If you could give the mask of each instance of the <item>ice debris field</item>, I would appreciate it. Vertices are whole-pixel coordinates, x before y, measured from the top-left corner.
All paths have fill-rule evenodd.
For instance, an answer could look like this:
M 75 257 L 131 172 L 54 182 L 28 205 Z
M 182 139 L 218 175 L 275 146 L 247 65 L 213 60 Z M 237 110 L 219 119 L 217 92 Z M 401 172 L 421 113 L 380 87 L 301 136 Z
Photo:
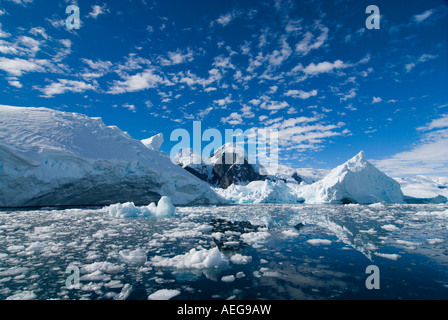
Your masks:
M 127 204 L 92 208 L 20 210 L 0 210 L 0 299 L 148 299 L 152 300 L 185 299 L 448 299 L 448 263 L 447 238 L 448 204 L 411 205 L 407 204 L 339 205 L 273 204 L 180 207 L 173 208 L 165 198 L 159 203 L 144 207 Z M 370 265 L 377 265 L 381 271 L 381 290 L 366 290 L 366 268 Z M 67 279 L 75 274 L 67 270 L 79 270 L 79 287 L 67 288 Z

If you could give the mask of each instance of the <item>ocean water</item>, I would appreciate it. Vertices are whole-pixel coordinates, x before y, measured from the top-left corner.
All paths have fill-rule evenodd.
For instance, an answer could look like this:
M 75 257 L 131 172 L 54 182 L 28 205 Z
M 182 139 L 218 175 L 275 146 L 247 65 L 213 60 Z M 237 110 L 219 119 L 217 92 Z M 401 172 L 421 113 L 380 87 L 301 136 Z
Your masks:
M 23 298 L 42 299 L 119 299 L 144 300 L 160 290 L 170 290 L 172 299 L 200 300 L 223 299 L 243 300 L 248 299 L 300 300 L 305 299 L 448 299 L 448 205 L 303 205 L 262 204 L 248 205 L 176 207 L 176 216 L 165 218 L 142 218 L 122 219 L 110 217 L 107 208 L 91 208 L 16 210 L 0 210 L 0 299 Z M 370 275 L 365 269 L 373 264 L 379 272 L 376 279 L 379 289 L 367 289 L 366 281 Z M 207 262 L 190 255 L 192 248 L 201 253 L 203 258 L 209 255 Z M 210 254 L 216 246 L 222 255 L 217 259 Z M 71 284 L 79 284 L 72 289 Z

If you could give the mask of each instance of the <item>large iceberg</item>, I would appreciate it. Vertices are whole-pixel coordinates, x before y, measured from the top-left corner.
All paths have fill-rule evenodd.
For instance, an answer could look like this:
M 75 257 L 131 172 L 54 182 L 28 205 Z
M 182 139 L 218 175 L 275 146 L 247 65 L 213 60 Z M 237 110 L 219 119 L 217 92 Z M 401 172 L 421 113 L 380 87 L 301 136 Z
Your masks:
M 375 167 L 365 159 L 365 155 L 362 150 L 358 155 L 334 169 L 321 180 L 305 187 L 299 190 L 299 194 L 306 200 L 306 203 L 353 203 L 366 204 L 383 202 L 386 203 L 404 203 L 404 197 L 399 183 L 386 175 Z
M 159 201 L 162 196 L 169 196 L 175 205 L 219 203 L 223 201 L 207 184 L 173 163 L 159 152 L 150 149 L 115 126 L 106 126 L 100 118 L 91 118 L 81 114 L 57 111 L 45 108 L 31 108 L 0 106 L 0 207 L 48 206 L 65 205 L 108 205 L 120 202 L 132 202 L 143 205 Z
M 228 189 L 224 190 L 216 188 L 215 191 L 228 200 L 234 203 L 296 203 L 303 202 L 311 204 L 342 204 L 351 203 L 368 204 L 381 202 L 388 203 L 404 203 L 404 197 L 400 187 L 400 184 L 377 169 L 366 160 L 364 152 L 360 152 L 357 156 L 329 172 L 325 177 L 318 181 L 308 185 L 304 181 L 300 184 L 291 182 L 278 181 L 274 182 L 269 180 L 252 182 L 246 186 L 232 185 Z

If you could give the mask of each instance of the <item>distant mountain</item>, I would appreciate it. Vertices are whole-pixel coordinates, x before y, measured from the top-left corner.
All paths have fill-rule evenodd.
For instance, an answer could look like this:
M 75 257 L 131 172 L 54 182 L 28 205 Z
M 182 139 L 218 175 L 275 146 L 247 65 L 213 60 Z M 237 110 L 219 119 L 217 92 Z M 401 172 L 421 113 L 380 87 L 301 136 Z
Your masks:
M 325 177 L 311 184 L 298 183 L 292 181 L 286 182 L 280 181 L 274 182 L 267 180 L 263 182 L 252 182 L 245 186 L 232 186 L 226 190 L 215 189 L 215 191 L 228 200 L 235 203 L 296 203 L 303 202 L 311 204 L 347 204 L 351 203 L 360 204 L 368 204 L 380 202 L 391 203 L 404 203 L 404 197 L 399 184 L 394 180 L 377 169 L 365 159 L 364 152 L 360 152 L 359 154 L 345 163 L 329 172 Z
M 52 206 L 71 205 L 103 205 L 131 201 L 137 204 L 147 204 L 158 201 L 162 196 L 169 196 L 174 204 L 199 204 L 219 203 L 223 200 L 204 182 L 172 163 L 168 157 L 147 147 L 141 142 L 132 138 L 116 126 L 106 126 L 100 118 L 91 118 L 81 114 L 57 111 L 45 108 L 25 108 L 1 106 L 0 114 L 0 207 Z M 157 136 L 147 142 L 149 146 L 158 149 L 163 136 Z
M 215 153 L 203 161 L 200 155 L 189 149 L 183 150 L 176 155 L 175 162 L 191 173 L 214 186 L 226 189 L 233 184 L 246 184 L 253 181 L 259 181 L 264 180 L 268 177 L 262 174 L 258 171 L 259 166 L 250 164 L 248 160 L 247 154 L 243 148 L 231 143 L 227 143 L 214 152 Z

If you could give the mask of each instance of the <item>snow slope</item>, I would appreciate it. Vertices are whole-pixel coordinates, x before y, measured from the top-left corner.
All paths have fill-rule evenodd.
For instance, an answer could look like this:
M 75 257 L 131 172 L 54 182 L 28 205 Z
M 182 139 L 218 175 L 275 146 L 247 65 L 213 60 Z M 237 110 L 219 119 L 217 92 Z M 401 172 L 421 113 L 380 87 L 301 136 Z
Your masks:
M 366 204 L 382 202 L 389 203 L 404 203 L 404 197 L 398 182 L 384 174 L 367 161 L 366 161 L 364 152 L 362 150 L 359 154 L 342 165 L 334 169 L 326 176 L 321 180 L 300 190 L 299 194 L 306 199 L 306 203 L 357 203 Z
M 131 202 L 144 205 L 157 201 L 163 196 L 169 196 L 175 205 L 206 203 L 218 203 L 223 200 L 212 191 L 208 185 L 174 164 L 168 158 L 148 148 L 140 141 L 133 139 L 126 133 L 114 126 L 106 126 L 100 118 L 90 118 L 82 114 L 62 112 L 44 108 L 31 108 L 0 106 L 0 207 L 67 205 L 105 205 L 121 202 Z
M 433 177 L 419 175 L 413 177 L 395 178 L 400 184 L 404 194 L 407 196 L 417 198 L 434 198 L 438 196 L 443 196 L 448 198 L 448 178 L 446 177 L 437 178 Z

